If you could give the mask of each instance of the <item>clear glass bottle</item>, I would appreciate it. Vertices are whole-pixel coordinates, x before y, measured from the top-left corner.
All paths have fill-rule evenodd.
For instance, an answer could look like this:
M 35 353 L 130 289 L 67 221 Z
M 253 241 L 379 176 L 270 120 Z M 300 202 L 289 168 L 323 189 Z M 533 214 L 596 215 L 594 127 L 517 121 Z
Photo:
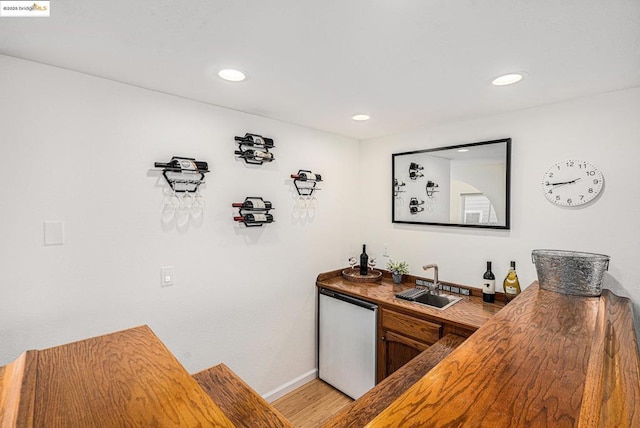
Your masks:
M 507 303 L 514 299 L 521 292 L 521 288 L 519 282 L 516 271 L 516 261 L 511 261 L 510 268 L 505 279 L 503 283 L 505 298 Z

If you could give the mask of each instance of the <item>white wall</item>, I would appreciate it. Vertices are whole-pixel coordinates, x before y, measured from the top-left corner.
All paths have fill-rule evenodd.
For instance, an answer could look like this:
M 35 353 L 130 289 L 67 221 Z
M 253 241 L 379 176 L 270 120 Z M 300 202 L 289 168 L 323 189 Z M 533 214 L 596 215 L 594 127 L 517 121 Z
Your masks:
M 357 189 L 358 141 L 26 61 L 0 55 L 0 144 L 3 162 L 0 173 L 0 366 L 14 359 L 26 349 L 44 348 L 147 323 L 191 372 L 225 362 L 259 392 L 263 394 L 315 369 L 315 278 L 318 273 L 344 266 L 355 234 L 351 200 Z M 161 223 L 164 183 L 152 169 L 154 161 L 168 161 L 172 155 L 189 156 L 208 161 L 212 170 L 203 189 L 207 205 L 203 219 L 182 228 Z M 288 176 L 300 169 L 311 169 L 324 175 L 314 219 L 292 218 L 292 183 Z M 275 138 L 275 161 L 262 167 L 249 168 L 234 158 L 234 137 L 249 131 Z M 262 228 L 247 229 L 233 222 L 231 203 L 247 196 L 262 196 L 274 202 L 275 223 Z M 63 246 L 43 246 L 44 220 L 64 221 L 66 240 Z M 175 266 L 175 286 L 160 288 L 160 266 Z
M 640 156 L 640 88 L 473 121 L 454 123 L 409 134 L 361 142 L 34 63 L 0 56 L 0 145 L 4 162 L 0 170 L 0 364 L 8 363 L 26 349 L 43 348 L 142 324 L 148 324 L 191 372 L 225 362 L 263 395 L 315 369 L 315 278 L 318 273 L 344 266 L 348 255 L 359 253 L 359 243 L 366 242 L 370 253 L 382 254 L 382 244 L 390 244 L 392 258 L 408 261 L 415 275 L 425 263 L 438 262 L 443 280 L 478 286 L 487 260 L 493 260 L 497 277 L 505 276 L 509 260 L 516 260 L 523 285 L 536 279 L 529 252 L 535 248 L 558 248 L 600 252 L 612 257 L 606 285 L 621 294 L 640 302 L 640 275 L 635 265 L 640 254 L 640 199 L 637 195 L 637 160 Z M 391 224 L 391 153 L 493 139 L 513 137 L 512 230 L 490 231 Z M 152 169 L 153 162 L 167 160 L 173 155 L 192 156 L 209 161 L 212 170 L 203 191 L 208 205 L 202 220 L 181 228 L 161 223 L 163 182 Z M 605 189 L 601 197 L 582 210 L 553 207 L 542 195 L 539 183 L 548 165 L 571 156 L 591 161 L 604 171 Z M 325 176 L 314 219 L 293 219 L 290 174 L 300 168 L 316 170 Z M 233 157 L 233 136 L 249 131 L 276 138 L 275 162 L 259 168 L 247 168 Z M 248 230 L 233 223 L 230 203 L 256 194 L 274 201 L 276 224 Z M 42 221 L 55 219 L 65 223 L 66 241 L 62 246 L 43 246 Z M 176 286 L 160 288 L 160 266 L 175 265 Z M 366 204 L 356 203 L 365 188 Z
M 638 162 L 640 152 L 640 88 L 626 90 L 477 120 L 447 124 L 435 128 L 362 142 L 361 165 L 361 184 L 380 191 L 372 192 L 370 206 L 381 208 L 363 216 L 363 239 L 373 250 L 389 243 L 392 259 L 408 261 L 412 274 L 422 274 L 421 265 L 428 263 L 439 263 L 441 280 L 479 286 L 486 260 L 492 260 L 497 278 L 504 279 L 511 259 L 516 261 L 521 284 L 527 285 L 536 279 L 535 268 L 530 257 L 531 249 L 542 248 L 576 250 L 608 254 L 612 258 L 604 286 L 634 300 L 636 318 L 640 312 L 640 270 L 637 265 L 640 254 L 640 198 L 638 194 Z M 512 137 L 512 170 L 511 231 L 492 231 L 430 226 L 391 224 L 391 197 L 388 184 L 391 179 L 391 153 L 496 139 Z M 602 170 L 605 178 L 605 189 L 599 198 L 589 205 L 577 209 L 561 208 L 553 205 L 544 198 L 540 186 L 543 174 L 552 163 L 570 158 L 589 160 Z

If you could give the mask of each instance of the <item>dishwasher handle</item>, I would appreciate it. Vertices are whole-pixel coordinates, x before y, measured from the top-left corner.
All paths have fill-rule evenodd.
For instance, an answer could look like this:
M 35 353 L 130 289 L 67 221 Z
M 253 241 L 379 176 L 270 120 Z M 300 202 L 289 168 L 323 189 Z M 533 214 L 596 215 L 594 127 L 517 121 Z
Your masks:
M 340 293 L 324 288 L 320 288 L 319 293 L 345 302 L 353 304 L 366 309 L 372 310 L 376 311 L 378 307 L 377 305 L 354 297 Z

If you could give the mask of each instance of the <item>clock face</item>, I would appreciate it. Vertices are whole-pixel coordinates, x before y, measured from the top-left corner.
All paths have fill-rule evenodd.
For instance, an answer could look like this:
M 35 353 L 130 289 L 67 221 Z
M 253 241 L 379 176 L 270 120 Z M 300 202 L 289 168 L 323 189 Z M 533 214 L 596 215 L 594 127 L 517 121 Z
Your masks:
M 567 160 L 557 163 L 550 167 L 544 175 L 542 181 L 542 187 L 545 197 L 552 203 L 562 206 L 579 206 L 587 203 L 593 200 L 602 190 L 604 178 L 601 171 L 591 164 L 587 162 L 579 160 Z

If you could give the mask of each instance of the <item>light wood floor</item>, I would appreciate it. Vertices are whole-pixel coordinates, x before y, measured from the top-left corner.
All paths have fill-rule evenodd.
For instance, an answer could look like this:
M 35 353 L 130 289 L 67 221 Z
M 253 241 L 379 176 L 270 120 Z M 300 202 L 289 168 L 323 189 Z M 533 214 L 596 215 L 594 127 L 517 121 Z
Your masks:
M 352 402 L 352 399 L 319 379 L 315 379 L 310 382 L 271 403 L 281 414 L 298 428 L 305 428 L 318 427 L 344 407 Z

